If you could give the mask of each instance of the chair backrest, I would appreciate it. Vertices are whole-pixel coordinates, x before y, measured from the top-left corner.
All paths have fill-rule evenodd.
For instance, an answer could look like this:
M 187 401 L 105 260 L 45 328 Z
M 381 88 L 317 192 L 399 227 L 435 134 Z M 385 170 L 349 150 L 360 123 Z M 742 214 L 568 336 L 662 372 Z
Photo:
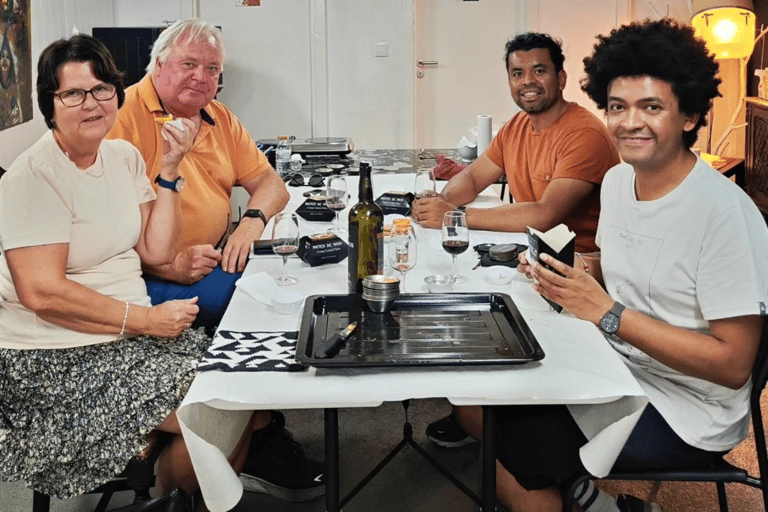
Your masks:
M 768 449 L 766 445 L 765 431 L 760 400 L 762 393 L 768 382 L 768 321 L 764 321 L 760 343 L 752 374 L 752 389 L 750 399 L 751 414 L 756 452 L 764 501 L 764 505 L 768 512 L 768 481 Z

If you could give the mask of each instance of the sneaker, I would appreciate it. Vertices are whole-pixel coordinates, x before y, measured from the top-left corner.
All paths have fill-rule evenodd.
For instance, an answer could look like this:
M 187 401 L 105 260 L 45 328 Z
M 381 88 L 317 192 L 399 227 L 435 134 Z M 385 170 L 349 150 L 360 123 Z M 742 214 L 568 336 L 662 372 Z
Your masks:
M 285 419 L 282 413 L 272 411 L 272 419 L 267 426 L 252 433 L 251 444 L 240 478 L 245 491 L 269 494 L 281 500 L 294 502 L 311 500 L 325 494 L 324 463 L 308 459 L 300 446 L 285 428 Z
M 426 432 L 427 437 L 433 442 L 439 446 L 449 448 L 455 448 L 476 442 L 476 440 L 464 431 L 452 413 L 451 414 L 428 425 Z
M 658 504 L 646 502 L 639 498 L 629 495 L 617 495 L 616 502 L 617 506 L 620 512 L 662 512 L 662 508 Z

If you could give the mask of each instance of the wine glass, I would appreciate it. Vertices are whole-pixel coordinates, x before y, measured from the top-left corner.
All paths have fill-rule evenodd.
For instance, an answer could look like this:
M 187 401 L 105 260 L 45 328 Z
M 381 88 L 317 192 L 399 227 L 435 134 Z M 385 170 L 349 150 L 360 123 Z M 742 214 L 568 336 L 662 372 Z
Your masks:
M 405 225 L 395 225 L 391 231 L 388 244 L 389 252 L 389 260 L 392 268 L 400 272 L 401 278 L 401 292 L 405 294 L 405 276 L 406 272 L 415 266 L 417 259 L 417 241 L 412 227 Z
M 327 179 L 326 194 L 326 206 L 334 212 L 334 230 L 338 235 L 347 230 L 341 226 L 339 220 L 339 214 L 347 205 L 348 196 L 346 179 L 342 176 L 332 176 Z
M 464 211 L 449 211 L 444 214 L 442 229 L 442 245 L 445 251 L 452 255 L 453 263 L 453 275 L 455 279 L 454 283 L 465 283 L 468 281 L 467 277 L 458 275 L 456 268 L 456 256 L 466 251 L 469 246 L 469 231 L 467 226 L 466 215 Z
M 431 169 L 419 169 L 416 174 L 414 185 L 414 194 L 416 199 L 428 197 L 434 197 L 438 195 L 436 191 L 436 185 L 433 172 Z
M 283 261 L 283 267 L 282 276 L 276 280 L 279 286 L 285 286 L 292 285 L 298 283 L 298 279 L 288 276 L 287 271 L 287 260 L 288 256 L 297 252 L 299 241 L 299 223 L 297 214 L 293 213 L 280 213 L 275 218 L 272 233 L 272 247 L 274 252 L 282 257 Z

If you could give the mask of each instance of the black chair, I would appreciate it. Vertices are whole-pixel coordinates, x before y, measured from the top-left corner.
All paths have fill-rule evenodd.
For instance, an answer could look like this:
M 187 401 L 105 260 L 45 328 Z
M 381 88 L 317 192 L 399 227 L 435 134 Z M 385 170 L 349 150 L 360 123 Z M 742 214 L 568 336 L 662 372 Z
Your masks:
M 750 397 L 750 404 L 756 454 L 760 476 L 750 475 L 747 470 L 737 467 L 722 459 L 710 466 L 683 470 L 656 470 L 610 473 L 605 480 L 616 480 L 714 482 L 717 488 L 720 512 L 728 512 L 728 504 L 725 483 L 740 483 L 762 490 L 764 511 L 768 512 L 768 454 L 766 450 L 766 439 L 760 403 L 760 396 L 768 381 L 768 322 L 764 323 L 759 349 L 752 373 L 752 389 Z M 563 512 L 571 512 L 576 490 L 584 482 L 592 478 L 590 474 L 576 480 L 564 496 Z
M 134 491 L 134 504 L 142 503 L 151 500 L 150 490 L 155 484 L 154 468 L 161 451 L 168 442 L 170 435 L 161 432 L 149 455 L 145 459 L 134 458 L 130 460 L 124 471 L 111 480 L 91 491 L 87 494 L 102 494 L 93 512 L 105 512 L 115 492 Z M 50 496 L 34 490 L 32 512 L 50 512 Z

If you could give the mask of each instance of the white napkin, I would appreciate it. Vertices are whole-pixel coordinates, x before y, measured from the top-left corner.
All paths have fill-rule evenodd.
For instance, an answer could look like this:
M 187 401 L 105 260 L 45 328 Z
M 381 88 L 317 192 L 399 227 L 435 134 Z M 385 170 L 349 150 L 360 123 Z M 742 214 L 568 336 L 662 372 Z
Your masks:
M 272 297 L 279 289 L 279 287 L 272 277 L 265 272 L 261 272 L 247 277 L 242 277 L 235 282 L 236 286 L 253 298 L 266 305 L 272 306 Z

